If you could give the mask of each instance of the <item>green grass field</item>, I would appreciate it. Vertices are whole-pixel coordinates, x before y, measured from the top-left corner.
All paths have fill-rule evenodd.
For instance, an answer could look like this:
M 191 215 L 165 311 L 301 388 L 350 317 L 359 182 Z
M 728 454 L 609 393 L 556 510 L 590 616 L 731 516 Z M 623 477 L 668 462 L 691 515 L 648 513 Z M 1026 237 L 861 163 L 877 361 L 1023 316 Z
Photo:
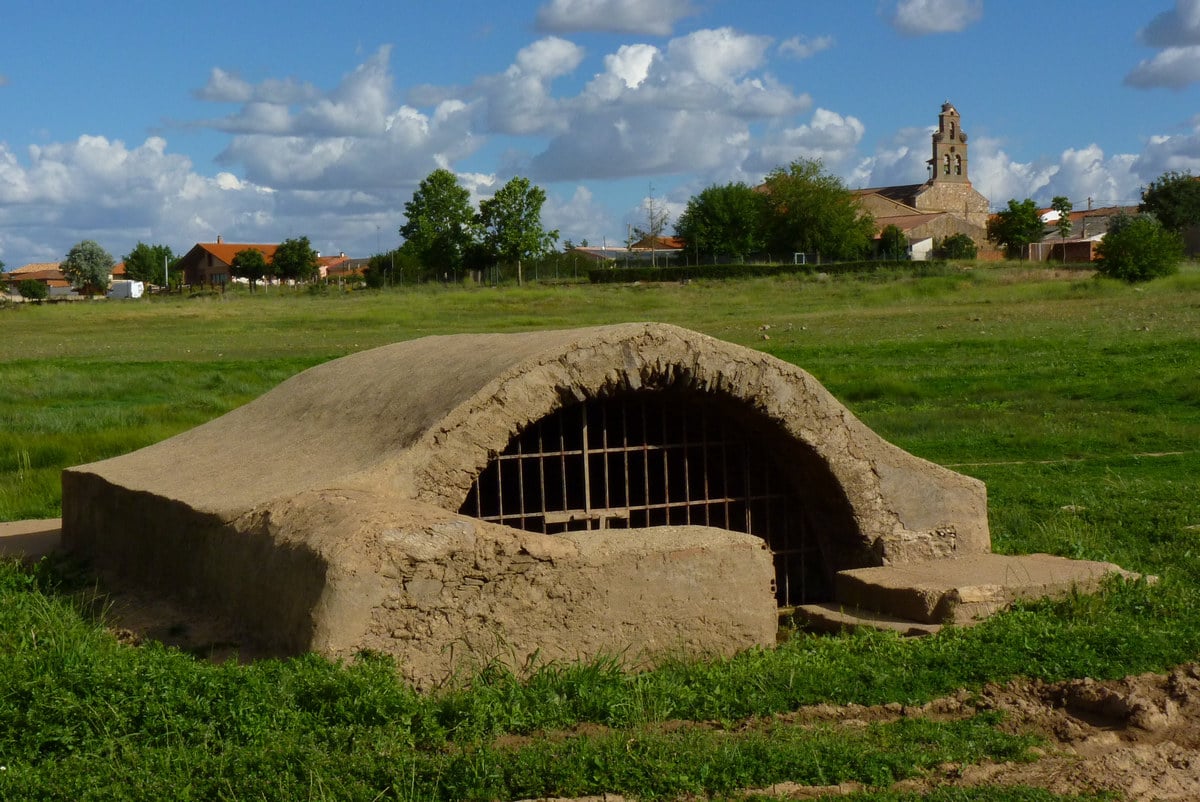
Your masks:
M 383 293 L 267 293 L 0 309 L 0 520 L 56 516 L 61 468 L 136 449 L 213 418 L 311 365 L 365 348 L 430 334 L 571 327 L 635 320 L 667 321 L 771 353 L 810 371 L 878 433 L 904 448 L 987 482 L 994 549 L 1109 560 L 1162 577 L 1158 585 L 1116 586 L 1098 597 L 1027 605 L 978 626 L 912 642 L 885 635 L 795 636 L 778 649 L 630 675 L 615 661 L 534 667 L 521 677 L 495 668 L 445 691 L 421 697 L 395 680 L 389 660 L 373 657 L 340 667 L 317 658 L 215 666 L 162 646 L 122 646 L 89 614 L 87 572 L 53 559 L 27 571 L 9 563 L 0 574 L 0 798 L 512 799 L 617 792 L 648 798 L 727 794 L 784 780 L 822 784 L 854 780 L 879 789 L 945 762 L 1021 759 L 1030 745 L 984 717 L 953 723 L 914 720 L 860 731 L 736 725 L 818 702 L 909 703 L 1011 677 L 1115 677 L 1196 660 L 1200 650 L 1200 270 L 1137 287 L 1005 265 L 927 277 L 803 278 L 639 286 L 418 289 Z M 1027 789 L 986 789 L 930 799 L 1045 800 L 1058 798 Z M 881 790 L 854 799 L 907 799 Z

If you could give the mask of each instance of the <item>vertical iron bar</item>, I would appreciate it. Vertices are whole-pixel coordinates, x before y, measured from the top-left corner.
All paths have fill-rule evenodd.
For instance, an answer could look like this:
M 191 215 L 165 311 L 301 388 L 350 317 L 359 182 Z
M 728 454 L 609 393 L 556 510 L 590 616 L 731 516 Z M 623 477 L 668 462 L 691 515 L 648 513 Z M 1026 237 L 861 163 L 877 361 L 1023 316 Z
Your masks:
M 561 472 L 562 494 L 562 506 L 564 511 L 569 509 L 569 502 L 567 472 L 568 472 L 567 465 L 565 443 L 566 411 L 565 409 L 558 412 L 559 426 L 558 432 L 559 436 L 559 453 Z M 568 530 L 571 528 L 569 523 L 566 525 Z
M 666 436 L 667 430 L 667 405 L 663 402 L 660 406 L 661 412 L 660 418 L 662 437 L 661 449 L 663 458 L 664 508 L 666 519 L 663 525 L 669 525 L 671 521 L 671 490 L 669 482 L 669 470 L 670 444 Z
M 524 483 L 524 472 L 525 458 L 523 446 L 523 437 L 517 437 L 517 457 L 516 461 L 518 477 L 518 498 L 521 528 L 525 528 L 527 524 L 525 492 Z
M 547 510 L 546 497 L 546 483 L 545 464 L 546 458 L 544 419 L 538 421 L 536 425 L 538 456 L 540 507 L 542 520 L 542 533 L 547 534 L 546 514 Z
M 584 509 L 586 517 L 586 529 L 592 530 L 591 509 L 590 464 L 590 456 L 588 436 L 587 409 L 585 404 L 580 404 L 581 416 L 581 429 L 582 433 L 581 450 L 583 469 L 584 501 Z

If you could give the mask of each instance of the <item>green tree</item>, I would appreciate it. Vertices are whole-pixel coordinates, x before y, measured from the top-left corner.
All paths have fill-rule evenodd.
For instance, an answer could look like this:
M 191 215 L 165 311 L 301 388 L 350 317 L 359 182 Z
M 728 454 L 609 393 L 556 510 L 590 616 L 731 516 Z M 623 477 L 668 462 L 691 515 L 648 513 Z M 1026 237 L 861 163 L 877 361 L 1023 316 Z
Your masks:
M 1187 172 L 1181 173 L 1172 171 L 1165 173 L 1146 187 L 1142 194 L 1142 202 L 1138 211 L 1151 214 L 1169 231 L 1181 232 L 1187 227 L 1200 224 L 1200 179 Z
M 1058 217 L 1053 226 L 1059 233 L 1062 246 L 1062 262 L 1066 263 L 1066 251 L 1065 242 L 1067 237 L 1071 234 L 1073 226 L 1070 216 L 1074 204 L 1065 196 L 1056 196 L 1052 199 L 1051 208 L 1058 213 Z
M 177 260 L 171 248 L 165 245 L 149 245 L 139 241 L 132 251 L 124 257 L 126 275 L 129 279 L 141 281 L 159 286 L 165 286 L 168 275 L 171 265 Z
M 1183 244 L 1181 235 L 1164 227 L 1155 217 L 1143 214 L 1135 216 L 1121 214 L 1113 218 L 1105 235 L 1097 246 L 1098 261 L 1097 267 L 1100 274 L 1134 283 L 1172 274 L 1177 271 L 1179 262 L 1183 255 Z
M 975 259 L 978 253 L 977 245 L 969 236 L 963 233 L 956 233 L 942 239 L 934 248 L 937 255 L 945 259 L 963 259 L 968 260 Z
M 838 260 L 859 259 L 870 251 L 874 233 L 874 219 L 861 209 L 856 199 L 835 176 L 824 172 L 818 160 L 800 159 L 769 174 L 763 188 L 766 197 L 768 246 L 777 253 L 815 252 L 823 258 Z
M 318 273 L 318 253 L 312 248 L 308 236 L 302 236 L 298 238 L 290 238 L 281 243 L 277 248 L 272 258 L 272 264 L 275 274 L 281 278 L 299 281 L 311 281 Z
M 252 247 L 238 251 L 235 255 L 231 264 L 230 269 L 233 276 L 247 279 L 250 284 L 251 292 L 255 290 L 257 283 L 265 277 L 273 274 L 273 266 L 269 266 L 262 252 Z
M 690 199 L 675 225 L 675 233 L 687 243 L 687 248 L 697 255 L 728 255 L 742 259 L 765 250 L 767 238 L 765 228 L 766 195 L 741 182 L 708 186 Z
M 483 241 L 487 250 L 502 262 L 516 263 L 519 284 L 522 280 L 522 260 L 542 257 L 550 251 L 558 238 L 558 230 L 544 231 L 541 219 L 541 210 L 546 198 L 544 190 L 522 177 L 513 177 L 490 198 L 481 201 L 478 222 L 483 234 Z M 471 261 L 478 262 L 485 253 L 476 253 Z M 480 264 L 472 264 L 472 268 L 479 270 Z
M 469 192 L 461 186 L 453 173 L 445 169 L 438 169 L 422 180 L 410 201 L 405 204 L 406 223 L 398 229 L 400 234 L 412 247 L 426 270 L 435 274 L 441 271 L 459 269 L 468 246 L 477 239 L 474 224 L 475 215 L 471 207 Z
M 1004 248 L 1009 258 L 1024 258 L 1026 248 L 1030 243 L 1041 240 L 1046 228 L 1040 217 L 1038 208 L 1033 200 L 1028 198 L 1023 201 L 1009 200 L 1007 209 L 995 214 L 987 223 L 987 238 Z
M 889 223 L 880 234 L 880 251 L 883 258 L 891 260 L 908 259 L 909 240 L 905 233 L 897 226 Z
M 72 247 L 59 268 L 77 290 L 86 294 L 104 293 L 109 285 L 113 268 L 115 263 L 111 255 L 93 240 L 84 240 Z
M 40 303 L 49 296 L 49 288 L 41 282 L 34 279 L 26 279 L 21 281 L 17 285 L 17 291 L 23 298 Z

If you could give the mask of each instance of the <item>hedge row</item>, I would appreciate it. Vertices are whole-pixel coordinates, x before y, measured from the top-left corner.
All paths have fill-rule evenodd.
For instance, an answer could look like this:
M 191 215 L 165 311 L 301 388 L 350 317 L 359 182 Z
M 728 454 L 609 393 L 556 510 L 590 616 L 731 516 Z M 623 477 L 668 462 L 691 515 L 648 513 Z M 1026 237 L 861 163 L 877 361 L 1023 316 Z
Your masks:
M 865 261 L 799 265 L 787 264 L 702 265 L 659 267 L 642 266 L 634 267 L 613 267 L 590 270 L 588 274 L 589 281 L 593 284 L 643 282 L 675 282 L 694 279 L 741 279 L 753 277 L 791 275 L 839 275 L 902 271 L 916 276 L 944 274 L 948 268 L 946 260 L 930 261 Z

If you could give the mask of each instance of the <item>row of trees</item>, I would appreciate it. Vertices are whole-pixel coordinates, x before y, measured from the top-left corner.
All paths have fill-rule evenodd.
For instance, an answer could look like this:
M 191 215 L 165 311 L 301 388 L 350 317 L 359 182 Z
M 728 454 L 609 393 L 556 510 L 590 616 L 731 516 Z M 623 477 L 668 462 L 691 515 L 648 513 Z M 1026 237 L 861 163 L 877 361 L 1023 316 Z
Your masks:
M 871 252 L 875 224 L 871 216 L 862 212 L 855 198 L 838 178 L 824 171 L 819 160 L 801 159 L 771 172 L 761 187 L 750 187 L 741 182 L 710 186 L 691 198 L 675 226 L 675 232 L 698 256 L 721 255 L 745 258 L 751 255 L 772 253 L 790 258 L 792 253 L 814 253 L 831 260 L 850 260 L 862 258 Z
M 541 257 L 552 251 L 558 238 L 557 230 L 546 231 L 541 220 L 541 211 L 546 199 L 545 191 L 521 176 L 512 178 L 491 197 L 480 201 L 478 211 L 472 208 L 469 192 L 448 169 L 437 169 L 421 181 L 411 200 L 405 204 L 406 221 L 398 231 L 405 241 L 397 250 L 372 257 L 367 274 L 368 283 L 376 285 L 394 281 L 411 274 L 413 279 L 433 278 L 465 271 L 481 272 L 499 264 L 515 265 L 520 283 L 523 262 Z

